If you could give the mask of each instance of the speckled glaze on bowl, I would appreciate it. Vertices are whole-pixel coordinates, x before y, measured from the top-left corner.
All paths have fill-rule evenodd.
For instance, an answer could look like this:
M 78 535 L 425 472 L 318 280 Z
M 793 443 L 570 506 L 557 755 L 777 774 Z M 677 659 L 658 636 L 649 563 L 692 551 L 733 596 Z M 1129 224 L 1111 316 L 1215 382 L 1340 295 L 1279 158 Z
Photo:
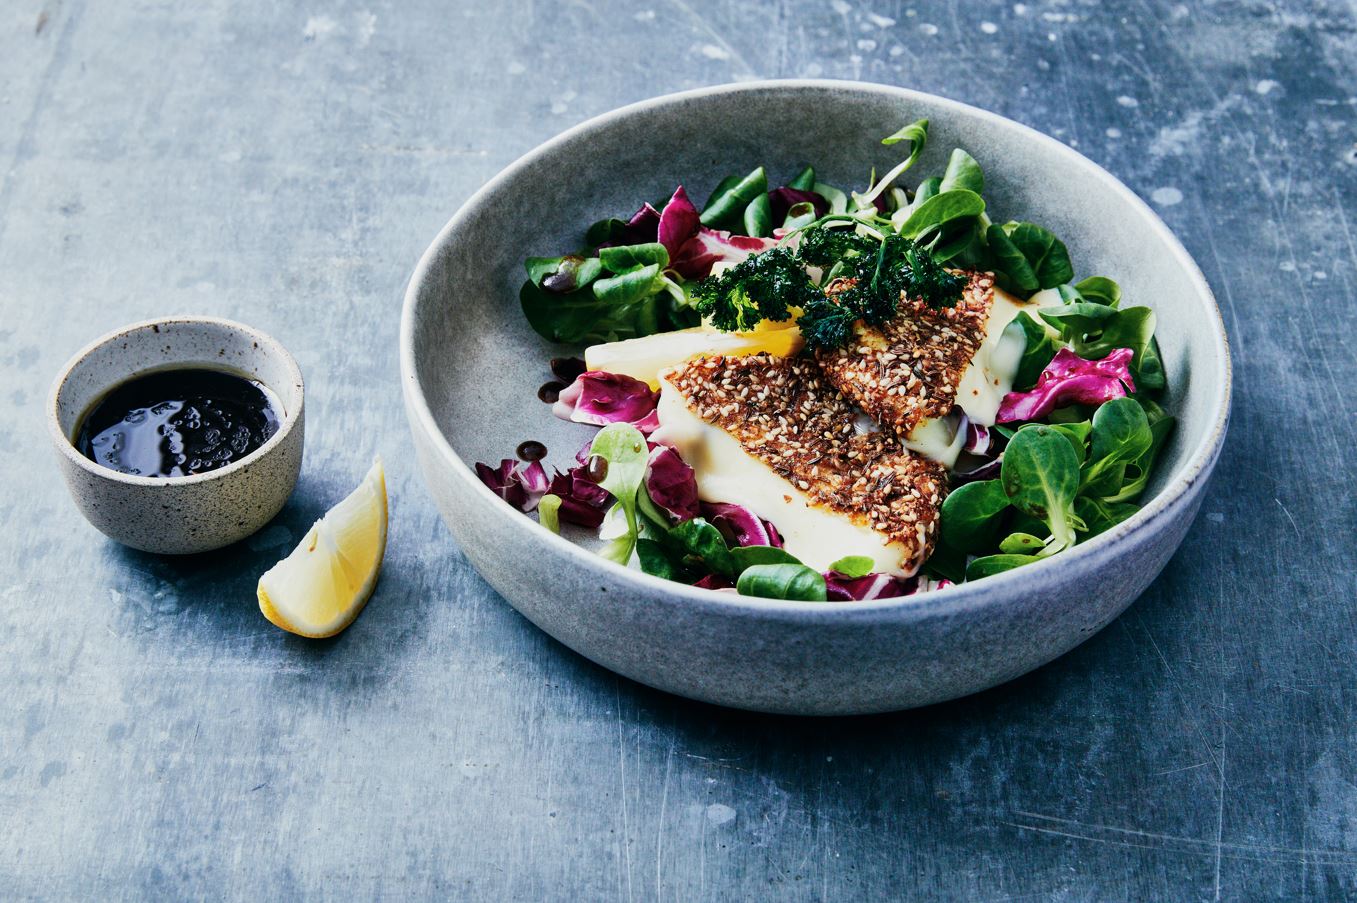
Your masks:
M 302 462 L 304 430 L 304 384 L 297 363 L 279 342 L 253 328 L 220 318 L 174 317 L 133 324 L 101 337 L 75 355 L 56 378 L 49 399 L 47 421 L 63 477 L 80 511 L 90 523 L 115 541 L 140 550 L 163 554 L 190 554 L 224 547 L 257 531 L 279 511 L 295 486 Z M 278 431 L 254 452 L 220 469 L 190 476 L 160 479 L 124 474 L 98 465 L 75 449 L 72 440 L 84 415 L 103 394 L 127 379 L 151 371 L 188 365 L 231 370 L 264 383 L 275 392 L 284 408 Z
M 631 679 L 691 698 L 760 711 L 828 715 L 896 710 L 950 699 L 1012 679 L 1064 653 L 1116 618 L 1159 573 L 1189 530 L 1226 432 L 1231 366 L 1222 321 L 1208 285 L 1179 242 L 1143 202 L 1105 171 L 1064 145 L 1010 120 L 942 98 L 886 86 L 830 81 L 783 81 L 728 86 L 667 96 L 608 113 L 572 129 L 524 156 L 488 183 L 457 212 L 421 259 L 406 293 L 400 348 L 405 403 L 425 481 L 454 537 L 487 580 L 526 617 L 570 648 Z M 1055 558 L 978 582 L 908 599 L 834 604 L 759 600 L 679 586 L 605 561 L 512 510 L 480 483 L 469 464 L 508 457 L 525 438 L 543 440 L 563 467 L 593 431 L 554 420 L 535 395 L 550 357 L 573 349 L 547 346 L 528 328 L 516 300 L 525 256 L 556 254 L 578 246 L 584 225 L 605 216 L 630 213 L 642 200 L 666 197 L 680 181 L 702 199 L 722 176 L 764 164 L 775 181 L 813 163 L 821 179 L 842 186 L 861 184 L 874 164 L 880 173 L 899 159 L 878 140 L 918 116 L 931 119 L 929 147 L 915 172 L 940 172 L 952 147 L 966 147 L 984 167 L 994 219 L 1023 218 L 1046 225 L 1066 240 L 1081 275 L 1104 272 L 1120 281 L 1128 300 L 1153 307 L 1171 388 L 1165 405 L 1181 419 L 1139 513 L 1117 527 Z

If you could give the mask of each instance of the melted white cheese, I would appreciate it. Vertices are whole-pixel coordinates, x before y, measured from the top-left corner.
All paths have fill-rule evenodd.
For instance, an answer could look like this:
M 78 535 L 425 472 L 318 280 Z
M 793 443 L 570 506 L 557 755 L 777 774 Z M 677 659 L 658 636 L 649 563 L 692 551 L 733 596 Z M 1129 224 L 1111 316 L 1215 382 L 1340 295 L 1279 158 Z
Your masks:
M 650 439 L 673 447 L 694 470 L 701 500 L 742 505 L 775 525 L 784 540 L 786 551 L 819 572 L 841 557 L 864 554 L 873 560 L 873 571 L 911 577 L 922 563 L 908 558 L 906 549 L 863 523 L 819 505 L 761 461 L 747 453 L 735 438 L 721 428 L 708 424 L 691 411 L 682 395 L 662 377 L 658 414 L 661 426 Z
M 1026 303 L 995 287 L 983 340 L 959 381 L 957 391 L 957 406 L 971 422 L 988 427 L 994 424 L 1003 397 L 1010 392 L 1025 348 L 1023 335 L 1004 335 L 1005 328 L 1024 310 L 1035 317 L 1035 308 L 1061 303 L 1058 291 L 1039 292 Z M 965 440 L 960 418 L 954 414 L 944 418 L 925 420 L 918 424 L 905 440 L 906 447 L 950 468 L 954 466 Z

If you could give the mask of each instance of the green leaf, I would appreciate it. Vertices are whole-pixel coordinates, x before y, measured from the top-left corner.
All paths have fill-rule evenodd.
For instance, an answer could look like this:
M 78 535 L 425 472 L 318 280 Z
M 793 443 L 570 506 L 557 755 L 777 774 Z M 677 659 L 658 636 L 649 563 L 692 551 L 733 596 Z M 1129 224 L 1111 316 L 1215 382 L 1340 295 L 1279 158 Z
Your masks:
M 607 462 L 606 474 L 598 484 L 613 495 L 626 518 L 627 533 L 611 542 L 601 553 L 605 557 L 624 566 L 629 562 L 638 537 L 637 506 L 637 492 L 644 479 L 649 450 L 645 438 L 634 426 L 624 423 L 614 423 L 606 426 L 596 434 L 590 449 L 590 455 L 600 457 Z
M 956 188 L 965 189 L 979 194 L 983 193 L 984 180 L 983 173 L 979 165 L 970 154 L 959 148 L 953 150 L 939 187 L 939 192 L 946 192 Z
M 1045 522 L 1055 540 L 1046 552 L 1052 554 L 1074 544 L 1073 502 L 1079 488 L 1080 478 L 1079 462 L 1069 440 L 1061 433 L 1049 426 L 1031 425 L 1018 430 L 1006 447 L 1002 461 L 1000 479 L 1011 503 L 1021 511 Z
M 815 189 L 816 183 L 815 178 L 817 174 L 813 166 L 806 166 L 797 176 L 787 183 L 787 187 L 799 190 L 811 191 Z
M 771 235 L 773 229 L 770 199 L 766 192 L 755 197 L 745 208 L 743 214 L 743 221 L 746 234 L 755 237 L 766 237 Z
M 1089 420 L 1075 422 L 1054 424 L 1050 424 L 1052 428 L 1066 437 L 1069 441 L 1076 455 L 1078 462 L 1082 465 L 1087 455 L 1086 447 L 1092 427 Z
M 637 539 L 636 551 L 639 563 L 643 572 L 666 579 L 686 583 L 691 582 L 692 575 L 681 563 L 661 542 L 646 538 Z
M 620 219 L 610 217 L 591 224 L 585 232 L 585 245 L 590 248 L 595 248 L 604 243 L 614 241 L 622 236 L 626 228 L 626 222 Z
M 566 255 L 552 258 L 530 257 L 525 260 L 525 268 L 531 281 L 536 285 L 556 294 L 562 294 L 574 291 L 587 285 L 603 272 L 598 258 L 575 255 Z
M 1176 419 L 1166 415 L 1150 421 L 1152 438 L 1150 448 L 1129 464 L 1126 470 L 1127 478 L 1120 490 L 1105 499 L 1109 503 L 1135 500 L 1144 490 L 1153 468 L 1154 461 L 1175 425 Z
M 940 540 L 935 546 L 933 553 L 925 563 L 923 568 L 924 572 L 932 576 L 945 578 L 957 583 L 964 581 L 967 557 L 965 553 L 951 547 Z
M 1117 348 L 1131 348 L 1133 352 L 1132 373 L 1138 391 L 1152 391 L 1163 386 L 1163 370 L 1153 338 L 1156 322 L 1155 314 L 1149 307 L 1137 306 L 1113 311 L 1112 317 L 1104 319 L 1100 333 L 1083 339 L 1074 338 L 1074 350 L 1084 358 L 1100 359 Z M 1141 387 L 1142 371 L 1148 378 L 1148 385 Z M 1100 305 L 1082 305 L 1086 307 L 1103 307 Z M 1147 366 L 1146 356 L 1153 358 Z
M 1167 382 L 1157 339 L 1152 336 L 1149 343 L 1144 348 L 1139 365 L 1133 377 L 1137 387 L 1137 392 L 1158 392 L 1166 388 Z
M 660 270 L 659 264 L 651 264 L 610 277 L 596 280 L 592 286 L 594 296 L 604 303 L 617 306 L 629 305 L 655 292 Z
M 740 224 L 741 215 L 747 206 L 760 194 L 766 194 L 768 187 L 765 169 L 760 166 L 741 179 L 730 184 L 722 183 L 702 211 L 700 218 L 701 223 L 711 228 L 728 229 L 736 227 Z
M 539 523 L 554 533 L 560 534 L 558 513 L 562 500 L 559 496 L 548 493 L 539 500 L 537 511 Z
M 1036 277 L 1041 289 L 1051 288 L 1072 281 L 1074 274 L 1066 246 L 1050 231 L 1040 226 L 1025 222 L 1009 222 L 1003 227 L 1009 239 L 1022 253 Z
M 1016 532 L 1011 534 L 1001 541 L 999 548 L 1001 553 L 1008 554 L 1037 555 L 1044 546 L 1044 540 L 1029 533 Z
M 873 559 L 867 556 L 853 555 L 838 559 L 829 566 L 829 570 L 839 573 L 851 579 L 855 579 L 872 573 L 875 563 Z
M 1081 495 L 1075 501 L 1075 512 L 1086 525 L 1082 532 L 1089 536 L 1098 535 L 1132 516 L 1139 508 L 1137 504 L 1111 502 L 1101 499 Z
M 735 563 L 730 550 L 720 532 L 704 519 L 699 517 L 680 523 L 668 532 L 667 541 L 672 549 L 681 556 L 686 567 L 705 573 L 713 573 L 732 578 L 736 575 Z
M 1000 517 L 1010 504 L 1009 496 L 998 479 L 964 484 L 949 494 L 943 503 L 940 514 L 940 535 L 947 545 L 961 552 L 974 553 L 991 545 Z
M 985 202 L 977 193 L 963 189 L 956 189 L 930 197 L 912 211 L 900 228 L 899 233 L 907 238 L 914 239 L 961 220 L 977 217 L 985 211 Z
M 1056 307 L 1044 307 L 1037 310 L 1041 318 L 1058 330 L 1065 341 L 1077 343 L 1083 341 L 1085 336 L 1101 334 L 1110 322 L 1120 319 L 1126 312 L 1117 310 L 1101 304 L 1086 302 L 1078 302 Z M 1076 346 L 1076 350 L 1083 355 L 1083 350 Z M 1095 355 L 1100 358 L 1105 355 Z
M 823 183 L 816 182 L 812 190 L 819 194 L 828 201 L 831 214 L 844 214 L 847 209 L 848 198 L 846 193 L 836 187 Z
M 819 217 L 816 213 L 814 204 L 810 202 L 802 202 L 793 205 L 789 208 L 787 216 L 782 224 L 782 228 L 789 231 L 800 229 L 810 225 L 817 221 Z
M 1025 255 L 1010 238 L 1002 226 L 998 224 L 991 224 L 986 231 L 986 242 L 994 260 L 994 268 L 1002 277 L 1003 287 L 1024 297 L 1029 296 L 1040 288 L 1040 281 Z
M 770 546 L 748 546 L 729 549 L 736 573 L 742 572 L 751 566 L 775 564 L 802 564 L 797 558 L 788 553 L 784 549 Z
M 751 566 L 740 574 L 737 584 L 737 591 L 743 595 L 775 599 L 814 601 L 827 601 L 827 587 L 822 575 L 805 564 L 764 564 Z
M 662 270 L 669 265 L 669 254 L 662 244 L 656 242 L 603 248 L 599 250 L 599 261 L 604 268 L 615 274 L 625 274 L 637 271 L 653 265 Z
M 913 164 L 925 147 L 927 139 L 929 124 L 929 119 L 921 118 L 910 123 L 880 142 L 884 145 L 889 146 L 906 141 L 910 141 L 910 152 L 905 164 L 905 168 Z
M 1140 457 L 1152 445 L 1152 436 L 1147 416 L 1141 405 L 1132 398 L 1122 397 L 1106 401 L 1096 409 L 1091 422 L 1091 461 L 1094 465 L 1103 464 L 1109 461 L 1131 461 Z
M 980 579 L 1041 560 L 1041 556 L 1018 554 L 998 554 L 975 559 L 967 566 L 966 577 L 967 581 Z
M 1057 353 L 1059 346 L 1052 338 L 1044 326 L 1036 321 L 1025 311 L 1020 311 L 1017 315 L 1005 328 L 1005 334 L 1021 333 L 1025 344 L 1024 350 L 1013 381 L 1013 390 L 1024 391 L 1034 387 L 1041 373 Z
M 1107 277 L 1093 276 L 1074 284 L 1073 288 L 1087 301 L 1106 305 L 1112 307 L 1117 307 L 1121 298 L 1121 290 L 1119 284 Z

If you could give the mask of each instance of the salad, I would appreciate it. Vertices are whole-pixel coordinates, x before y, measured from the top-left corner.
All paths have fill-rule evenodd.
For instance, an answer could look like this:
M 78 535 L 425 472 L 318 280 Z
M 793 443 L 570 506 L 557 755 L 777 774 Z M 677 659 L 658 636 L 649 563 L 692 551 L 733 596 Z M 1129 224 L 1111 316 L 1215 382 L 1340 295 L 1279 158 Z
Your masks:
M 992 219 L 980 164 L 963 149 L 953 149 L 944 171 L 905 184 L 927 141 L 928 120 L 915 121 L 882 141 L 903 152 L 897 165 L 854 192 L 821 181 L 812 166 L 774 188 L 764 167 L 722 180 L 699 209 L 681 184 L 667 198 L 587 227 L 578 252 L 528 259 L 520 300 L 528 324 L 547 341 L 583 348 L 583 357 L 551 360 L 556 379 L 538 393 L 557 417 L 600 428 L 566 467 L 547 474 L 541 448 L 475 468 L 486 486 L 552 531 L 601 537 L 603 557 L 673 581 L 758 597 L 823 601 L 867 600 L 910 595 L 983 578 L 1061 553 L 1134 514 L 1174 420 L 1155 402 L 1167 385 L 1151 308 L 1126 303 L 1112 278 L 1077 273 L 1064 242 L 1037 223 Z

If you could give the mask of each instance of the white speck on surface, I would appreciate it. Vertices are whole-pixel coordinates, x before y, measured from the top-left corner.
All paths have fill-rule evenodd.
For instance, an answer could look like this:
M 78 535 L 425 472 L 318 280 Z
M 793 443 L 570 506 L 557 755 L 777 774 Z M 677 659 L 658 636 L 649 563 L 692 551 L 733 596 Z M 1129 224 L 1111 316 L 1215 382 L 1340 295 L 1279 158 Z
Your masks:
M 852 8 L 850 4 L 844 0 L 832 0 L 830 5 L 833 10 L 840 15 L 845 15 L 851 12 Z
M 701 54 L 708 59 L 717 60 L 728 60 L 731 54 L 725 49 L 714 44 L 703 44 L 700 49 Z
M 513 75 L 520 75 L 526 72 L 526 67 L 523 63 L 516 61 L 512 61 L 507 68 L 508 74 Z
M 734 820 L 737 814 L 735 810 L 729 806 L 717 803 L 712 803 L 706 809 L 706 816 L 709 822 L 715 825 L 721 825 L 726 824 Z
M 1115 139 L 1122 137 L 1122 133 L 1121 130 L 1115 127 L 1110 127 L 1106 129 L 1105 134 L 1108 138 Z
M 1218 524 L 1224 522 L 1225 518 L 1224 514 L 1220 512 L 1209 512 L 1206 517 L 1210 522 Z
M 554 98 L 550 108 L 551 112 L 558 115 L 565 113 L 568 109 L 570 103 L 578 96 L 576 91 L 572 90 L 568 90 Z
M 877 41 L 870 39 L 859 39 L 856 43 L 857 48 L 865 52 L 873 52 L 877 47 Z
M 371 12 L 365 11 L 357 14 L 357 44 L 360 49 L 368 46 L 376 32 L 377 16 Z
M 1171 11 L 1172 18 L 1180 19 L 1189 17 L 1191 12 L 1189 7 L 1185 4 L 1177 4 Z
M 1294 262 L 1288 260 L 1286 261 L 1282 261 L 1279 265 L 1279 269 L 1284 272 L 1294 272 L 1296 269 Z
M 305 40 L 312 41 L 330 34 L 336 30 L 338 24 L 332 19 L 324 15 L 308 17 L 303 30 L 303 36 Z
M 998 27 L 994 22 L 986 21 L 982 21 L 979 27 L 982 32 L 986 34 L 994 34 L 998 32 Z
M 892 57 L 899 57 L 905 53 L 905 49 L 902 45 L 896 44 L 890 48 L 889 55 Z
M 1134 108 L 1139 106 L 1139 101 L 1134 97 L 1126 95 L 1121 95 L 1116 98 L 1116 102 L 1121 106 L 1129 108 Z
M 285 545 L 291 542 L 292 534 L 287 527 L 280 525 L 273 525 L 250 536 L 246 541 L 248 548 L 252 551 L 259 552 Z
M 1181 203 L 1183 199 L 1183 194 L 1178 188 L 1170 186 L 1156 188 L 1151 195 L 1152 200 L 1157 204 L 1161 206 L 1172 206 Z
M 1329 277 L 1325 271 L 1320 270 L 1313 273 L 1313 279 L 1322 281 L 1325 280 Z
M 1259 95 L 1267 95 L 1280 86 L 1279 82 L 1269 79 L 1262 79 L 1257 82 L 1254 89 Z
M 1038 69 L 1042 71 L 1050 71 L 1051 66 L 1048 60 L 1042 59 L 1038 59 L 1036 64 Z
M 654 10 L 642 10 L 634 14 L 634 19 L 639 22 L 647 22 L 655 20 L 656 14 Z
M 937 26 L 931 23 L 920 23 L 919 30 L 924 34 L 930 36 L 937 35 L 939 30 Z
M 867 13 L 867 19 L 877 27 L 883 29 L 893 27 L 896 23 L 896 19 L 875 13 Z
M 808 77 L 819 77 L 823 72 L 823 67 L 820 63 L 812 61 L 804 68 L 804 74 Z
M 1014 14 L 1020 16 L 1025 15 L 1028 11 L 1028 6 L 1024 3 L 1017 3 L 1012 6 Z
M 1054 32 L 1049 32 L 1047 36 L 1049 42 L 1054 42 L 1058 40 L 1058 35 Z

